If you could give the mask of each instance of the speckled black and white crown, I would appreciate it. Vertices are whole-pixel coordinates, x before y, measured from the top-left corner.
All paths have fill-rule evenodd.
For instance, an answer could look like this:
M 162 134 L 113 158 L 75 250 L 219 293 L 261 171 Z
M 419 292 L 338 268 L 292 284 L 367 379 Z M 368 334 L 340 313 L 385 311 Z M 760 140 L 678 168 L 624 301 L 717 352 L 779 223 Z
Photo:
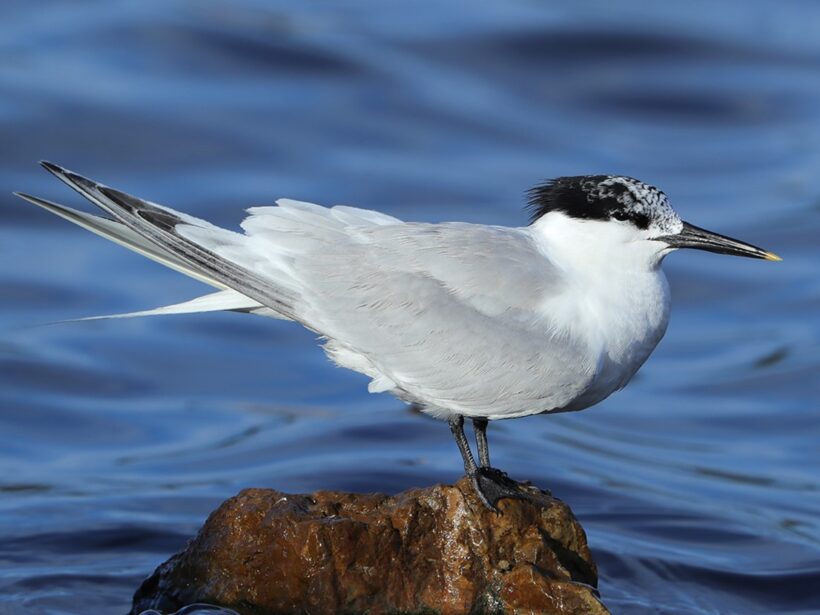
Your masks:
M 613 220 L 629 221 L 640 229 L 655 229 L 663 233 L 674 233 L 679 231 L 682 223 L 678 215 L 672 208 L 664 192 L 650 185 L 626 176 L 590 175 L 561 177 L 546 182 L 528 190 L 528 205 L 532 212 L 531 221 L 535 222 L 549 212 L 560 211 L 571 217 L 592 220 Z

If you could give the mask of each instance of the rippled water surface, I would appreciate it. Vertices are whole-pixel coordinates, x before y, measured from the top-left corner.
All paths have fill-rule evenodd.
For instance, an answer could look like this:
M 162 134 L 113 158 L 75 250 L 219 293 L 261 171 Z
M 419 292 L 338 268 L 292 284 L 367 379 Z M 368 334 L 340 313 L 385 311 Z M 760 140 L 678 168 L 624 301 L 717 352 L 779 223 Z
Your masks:
M 75 205 L 81 201 L 34 164 L 44 157 L 121 188 L 232 227 L 244 208 L 283 196 L 374 208 L 412 220 L 525 224 L 522 191 L 544 177 L 584 173 L 624 173 L 660 185 L 688 220 L 778 251 L 786 260 L 778 264 L 693 253 L 676 253 L 665 262 L 674 295 L 673 317 L 665 340 L 628 388 L 588 412 L 493 424 L 490 435 L 496 463 L 518 478 L 534 479 L 571 505 L 586 528 L 600 569 L 602 598 L 616 614 L 820 613 L 820 408 L 820 7 L 816 3 L 748 1 L 664 3 L 582 1 L 556 6 L 533 2 L 294 3 L 159 0 L 147 2 L 6 2 L 0 33 L 0 567 L 0 614 L 124 613 L 140 580 L 180 547 L 220 501 L 251 485 L 303 492 L 322 488 L 390 491 L 456 479 L 462 465 L 445 424 L 414 414 L 391 397 L 366 394 L 366 378 L 331 366 L 309 333 L 292 324 L 232 313 L 32 327 L 39 323 L 181 301 L 205 289 L 13 198 L 10 191 L 21 189 Z

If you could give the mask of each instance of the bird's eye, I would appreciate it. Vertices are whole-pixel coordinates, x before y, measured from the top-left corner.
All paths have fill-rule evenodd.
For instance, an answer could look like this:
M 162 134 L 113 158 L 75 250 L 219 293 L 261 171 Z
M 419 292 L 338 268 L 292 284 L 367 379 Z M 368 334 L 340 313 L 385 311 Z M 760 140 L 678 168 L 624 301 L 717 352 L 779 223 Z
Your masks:
M 612 213 L 612 217 L 618 220 L 623 221 L 627 221 L 628 217 L 627 213 L 621 210 L 617 210 L 613 212 Z

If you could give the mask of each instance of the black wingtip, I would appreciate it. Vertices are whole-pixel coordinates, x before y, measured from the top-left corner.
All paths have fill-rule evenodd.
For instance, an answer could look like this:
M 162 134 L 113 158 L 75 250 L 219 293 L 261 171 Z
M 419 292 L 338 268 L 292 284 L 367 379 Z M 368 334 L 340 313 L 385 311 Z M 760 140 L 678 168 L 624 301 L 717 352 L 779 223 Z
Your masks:
M 42 159 L 39 164 L 53 175 L 65 183 L 76 189 L 81 188 L 87 191 L 92 191 L 97 190 L 103 185 L 51 162 Z M 82 194 L 84 190 L 79 190 Z
M 56 164 L 46 160 L 42 160 L 38 163 L 46 170 L 59 178 L 71 178 L 77 180 L 81 180 L 90 181 L 82 176 Z
M 49 161 L 45 160 L 40 160 L 39 163 L 43 168 L 50 172 L 54 174 L 58 174 L 65 173 L 66 170 L 55 164 Z
M 98 188 L 99 192 L 112 201 L 124 209 L 135 215 L 138 215 L 140 208 L 140 200 L 129 194 L 107 186 L 99 185 Z
M 65 168 L 46 160 L 40 160 L 39 163 L 43 168 L 58 178 L 64 181 L 68 178 L 78 179 L 82 177 Z
M 132 196 L 117 189 L 106 186 L 101 185 L 99 190 L 103 195 L 116 202 L 127 201 L 125 200 L 134 198 Z

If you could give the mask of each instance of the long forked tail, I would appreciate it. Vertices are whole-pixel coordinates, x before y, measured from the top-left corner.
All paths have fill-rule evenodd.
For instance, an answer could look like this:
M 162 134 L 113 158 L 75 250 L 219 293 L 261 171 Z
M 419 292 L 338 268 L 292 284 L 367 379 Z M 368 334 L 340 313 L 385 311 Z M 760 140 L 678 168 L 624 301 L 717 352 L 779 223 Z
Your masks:
M 100 184 L 48 162 L 41 162 L 42 166 L 115 219 L 95 216 L 37 197 L 21 193 L 14 194 L 94 233 L 121 245 L 175 270 L 219 289 L 221 291 L 178 304 L 137 312 L 92 318 L 124 317 L 223 310 L 244 311 L 280 318 L 292 318 L 292 297 L 283 289 L 238 264 L 217 255 L 206 244 L 185 239 L 178 231 L 185 227 L 194 227 L 206 231 L 214 246 L 241 241 L 242 235 L 214 226 L 205 221 L 138 198 Z

